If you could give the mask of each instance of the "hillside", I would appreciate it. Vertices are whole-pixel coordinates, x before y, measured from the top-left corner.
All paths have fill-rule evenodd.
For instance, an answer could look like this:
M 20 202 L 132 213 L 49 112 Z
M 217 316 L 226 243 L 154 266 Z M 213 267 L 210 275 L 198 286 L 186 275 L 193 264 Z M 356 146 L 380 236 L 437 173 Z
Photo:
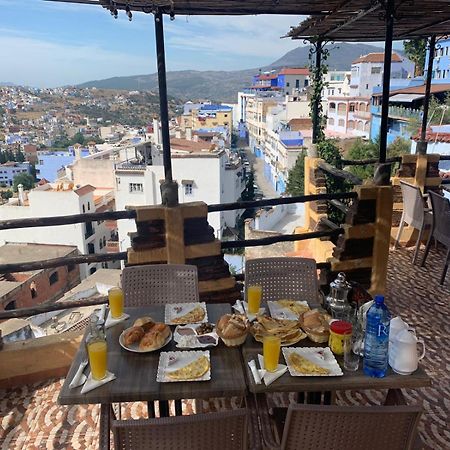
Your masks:
M 235 71 L 200 71 L 188 70 L 167 72 L 168 94 L 183 101 L 190 100 L 198 100 L 207 99 L 215 101 L 235 102 L 237 93 L 251 83 L 251 76 L 258 72 L 258 68 Z M 116 77 L 100 80 L 91 81 L 78 85 L 79 88 L 94 87 L 105 89 L 144 90 L 156 91 L 158 86 L 156 73 L 148 75 L 141 75 L 121 77 Z M 330 55 L 327 63 L 332 70 L 349 70 L 352 61 L 361 55 L 382 50 L 381 48 L 372 45 L 340 43 L 330 45 Z M 265 70 L 274 69 L 286 66 L 304 67 L 309 65 L 309 47 L 303 46 L 290 51 L 277 60 L 260 69 Z

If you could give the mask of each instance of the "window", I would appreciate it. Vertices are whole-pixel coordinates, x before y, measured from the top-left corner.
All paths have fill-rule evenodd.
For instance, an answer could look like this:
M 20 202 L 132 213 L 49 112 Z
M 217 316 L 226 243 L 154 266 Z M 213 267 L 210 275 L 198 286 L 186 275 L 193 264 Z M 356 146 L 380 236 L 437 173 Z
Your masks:
M 16 309 L 15 301 L 13 301 L 9 302 L 9 303 L 5 305 L 4 309 L 7 310 L 12 310 Z
M 94 274 L 96 271 L 97 270 L 96 267 L 92 267 L 90 270 L 90 275 Z
M 367 83 L 366 85 L 366 89 L 369 89 L 369 85 Z
M 355 110 L 355 104 L 351 103 L 349 106 L 349 110 L 350 112 L 354 112 Z
M 55 284 L 58 280 L 58 272 L 56 271 L 52 273 L 49 278 L 50 285 L 51 285 Z
M 99 244 L 99 248 L 102 249 L 103 247 L 102 241 L 100 238 Z
M 290 83 L 288 81 L 286 84 L 286 87 L 290 87 Z
M 130 193 L 139 192 L 143 192 L 143 184 L 141 183 L 129 183 L 129 191 Z
M 308 85 L 308 79 L 305 79 L 304 82 L 304 87 L 307 87 Z
M 85 206 L 83 203 L 82 208 L 83 213 L 85 213 L 86 209 L 85 210 Z
M 33 280 L 33 282 L 31 282 L 30 287 L 31 296 L 32 298 L 36 298 L 37 297 L 37 293 L 36 284 Z
M 94 254 L 95 252 L 95 247 L 93 243 L 89 243 L 87 247 L 88 247 L 88 253 L 90 254 Z
M 331 102 L 330 105 L 330 110 L 335 110 L 336 108 L 336 104 L 333 102 Z
M 228 114 L 224 114 L 224 117 L 227 118 L 228 116 Z
M 39 160 L 39 164 L 42 165 L 44 165 L 44 161 L 43 160 Z
M 106 237 L 103 237 L 103 245 L 105 248 L 106 244 Z
M 372 67 L 371 69 L 371 73 L 374 74 L 380 74 L 381 72 L 381 67 Z
M 295 86 L 297 89 L 300 87 L 300 80 L 298 79 L 296 79 Z
M 338 126 L 343 127 L 345 126 L 345 121 L 343 119 L 339 119 L 338 122 Z
M 89 212 L 90 208 L 90 202 L 88 202 L 87 205 L 87 209 Z
M 185 189 L 185 195 L 192 195 L 193 191 L 193 187 L 192 183 L 188 183 L 184 185 Z

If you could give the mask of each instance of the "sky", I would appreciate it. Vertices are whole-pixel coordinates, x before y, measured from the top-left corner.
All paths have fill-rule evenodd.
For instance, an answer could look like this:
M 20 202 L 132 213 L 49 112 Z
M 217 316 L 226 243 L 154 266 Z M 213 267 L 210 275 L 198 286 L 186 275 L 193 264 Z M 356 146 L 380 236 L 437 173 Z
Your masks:
M 107 10 L 97 6 L 56 3 L 39 0 L 0 0 L 0 81 L 39 87 L 52 87 L 117 76 L 145 74 L 156 72 L 156 64 L 153 15 L 134 13 L 133 20 L 129 22 L 124 12 L 119 12 L 119 19 L 114 19 Z M 267 65 L 303 42 L 279 38 L 302 20 L 301 16 L 266 16 L 223 17 L 201 16 L 177 16 L 173 22 L 165 17 L 166 70 L 233 70 L 251 68 Z

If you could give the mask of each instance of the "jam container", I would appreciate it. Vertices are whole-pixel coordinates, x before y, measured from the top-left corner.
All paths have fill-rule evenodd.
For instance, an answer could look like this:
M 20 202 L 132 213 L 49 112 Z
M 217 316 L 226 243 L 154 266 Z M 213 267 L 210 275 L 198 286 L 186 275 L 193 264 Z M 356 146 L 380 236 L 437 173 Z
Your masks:
M 344 355 L 344 341 L 351 341 L 352 331 L 352 324 L 348 322 L 340 320 L 337 320 L 330 323 L 330 327 L 329 346 L 332 352 L 336 355 Z

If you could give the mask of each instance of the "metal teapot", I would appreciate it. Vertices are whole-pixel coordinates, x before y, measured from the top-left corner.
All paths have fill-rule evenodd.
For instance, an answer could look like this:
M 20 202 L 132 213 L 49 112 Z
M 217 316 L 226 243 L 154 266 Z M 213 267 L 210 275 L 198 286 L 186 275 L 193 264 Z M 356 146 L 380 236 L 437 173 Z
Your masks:
M 348 320 L 352 318 L 353 310 L 347 299 L 348 294 L 351 289 L 351 285 L 346 280 L 346 275 L 341 271 L 337 276 L 336 280 L 330 283 L 330 292 L 325 301 L 326 308 L 330 313 L 334 319 L 343 320 Z

